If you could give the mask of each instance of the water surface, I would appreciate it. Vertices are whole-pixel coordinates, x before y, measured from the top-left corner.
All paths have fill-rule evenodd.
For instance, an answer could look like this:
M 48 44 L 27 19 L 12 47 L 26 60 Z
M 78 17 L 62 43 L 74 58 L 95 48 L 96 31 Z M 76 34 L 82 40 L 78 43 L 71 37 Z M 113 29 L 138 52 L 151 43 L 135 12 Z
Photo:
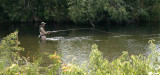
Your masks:
M 89 61 L 89 54 L 91 51 L 91 47 L 94 43 L 98 45 L 98 49 L 103 53 L 104 58 L 108 59 L 110 61 L 117 58 L 122 55 L 123 50 L 124 51 L 128 51 L 131 56 L 133 54 L 136 55 L 140 54 L 147 55 L 151 52 L 148 48 L 148 40 L 153 39 L 157 40 L 156 41 L 157 50 L 159 50 L 160 44 L 159 45 L 160 39 L 160 24 L 155 24 L 151 23 L 143 24 L 122 25 L 99 25 L 95 28 L 93 29 L 77 29 L 79 28 L 91 28 L 91 26 L 89 25 L 82 25 L 62 24 L 57 24 L 51 23 L 46 26 L 46 30 L 51 30 L 49 31 L 58 30 L 72 29 L 76 29 L 78 30 L 71 30 L 60 32 L 53 33 L 49 35 L 47 35 L 47 39 L 46 42 L 42 42 L 41 40 L 37 38 L 39 34 L 39 23 L 35 24 L 30 23 L 26 24 L 0 24 L 0 38 L 4 37 L 10 33 L 15 31 L 17 28 L 19 31 L 19 39 L 21 43 L 21 45 L 20 46 L 25 48 L 25 52 L 21 52 L 21 55 L 26 57 L 30 57 L 30 60 L 39 56 L 43 55 L 43 61 L 44 61 L 43 65 L 46 65 L 51 63 L 47 55 L 50 54 L 54 54 L 55 50 L 60 56 L 61 54 L 63 61 L 67 63 L 72 62 L 80 64 L 86 61 Z

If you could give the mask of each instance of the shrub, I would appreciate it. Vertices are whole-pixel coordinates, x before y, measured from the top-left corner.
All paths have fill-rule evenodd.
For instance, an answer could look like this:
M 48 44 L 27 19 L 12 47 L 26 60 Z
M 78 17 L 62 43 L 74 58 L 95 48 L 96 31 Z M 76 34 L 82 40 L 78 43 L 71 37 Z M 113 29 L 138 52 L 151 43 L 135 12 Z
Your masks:
M 98 46 L 96 44 L 92 45 L 92 50 L 90 54 L 90 62 L 88 64 L 89 67 L 88 68 L 84 66 L 85 68 L 84 70 L 80 71 L 82 75 L 142 75 L 155 74 L 159 74 L 160 70 L 160 68 L 159 64 L 160 64 L 158 59 L 160 54 L 155 50 L 155 43 L 154 45 L 153 40 L 148 41 L 150 42 L 149 45 L 150 43 L 150 48 L 152 51 L 151 53 L 147 58 L 142 55 L 141 54 L 137 56 L 138 55 L 133 55 L 129 56 L 127 51 L 126 53 L 125 50 L 122 55 L 118 58 L 110 62 L 108 60 L 104 59 L 101 52 L 99 51 L 98 50 Z M 66 73 L 69 74 L 73 75 L 72 74 L 74 71 L 74 74 L 74 75 L 78 75 L 80 74 L 75 74 L 75 73 L 79 71 L 80 70 L 77 70 L 73 71 L 67 71 L 71 73 Z M 78 65 L 77 69 L 79 67 Z M 89 71 L 84 71 L 87 70 Z
M 11 63 L 12 65 L 13 64 L 11 67 L 10 68 L 16 67 L 15 66 L 13 63 L 17 63 L 16 62 L 15 60 L 19 60 L 20 57 L 18 56 L 19 52 L 20 51 L 25 50 L 17 45 L 21 44 L 20 43 L 18 40 L 18 31 L 14 31 L 16 32 L 12 33 L 6 37 L 1 40 L 0 47 L 0 74 L 6 72 L 5 70 L 4 72 L 4 68 L 8 67 Z

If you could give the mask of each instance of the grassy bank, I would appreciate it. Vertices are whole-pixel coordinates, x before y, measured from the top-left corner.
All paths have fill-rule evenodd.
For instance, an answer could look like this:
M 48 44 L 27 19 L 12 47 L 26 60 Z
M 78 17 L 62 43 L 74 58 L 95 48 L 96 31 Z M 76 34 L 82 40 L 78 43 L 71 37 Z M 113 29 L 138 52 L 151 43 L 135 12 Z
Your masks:
M 159 64 L 160 64 L 159 58 L 160 54 L 155 50 L 155 47 L 154 40 L 150 40 L 149 43 L 149 47 L 151 50 L 151 54 L 147 57 L 142 56 L 144 55 L 133 55 L 129 56 L 128 53 L 129 52 L 123 52 L 123 54 L 118 58 L 112 61 L 108 61 L 107 59 L 103 58 L 102 53 L 98 50 L 98 46 L 96 44 L 92 45 L 92 50 L 89 56 L 89 59 L 90 61 L 86 63 L 81 66 L 79 66 L 75 64 L 65 64 L 65 62 L 62 62 L 61 57 L 55 53 L 52 55 L 48 55 L 48 58 L 54 62 L 50 65 L 45 67 L 40 66 L 42 62 L 40 59 L 37 59 L 32 62 L 33 63 L 29 62 L 27 58 L 20 56 L 20 51 L 22 51 L 25 49 L 21 47 L 19 47 L 20 42 L 18 40 L 18 31 L 15 31 L 15 32 L 2 39 L 0 45 L 0 75 L 41 75 L 39 74 L 46 75 L 143 75 L 160 74 L 160 68 Z

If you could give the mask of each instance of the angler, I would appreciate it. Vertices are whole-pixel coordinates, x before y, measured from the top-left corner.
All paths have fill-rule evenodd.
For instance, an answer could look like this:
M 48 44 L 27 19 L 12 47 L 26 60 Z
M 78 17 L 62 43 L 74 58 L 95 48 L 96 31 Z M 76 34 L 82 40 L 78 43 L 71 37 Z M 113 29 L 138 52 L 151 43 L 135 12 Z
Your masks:
M 45 22 L 41 22 L 41 24 L 39 28 L 39 32 L 40 32 L 39 38 L 42 40 L 46 40 L 46 34 L 50 34 L 50 31 L 45 31 L 44 26 L 45 28 L 46 23 Z

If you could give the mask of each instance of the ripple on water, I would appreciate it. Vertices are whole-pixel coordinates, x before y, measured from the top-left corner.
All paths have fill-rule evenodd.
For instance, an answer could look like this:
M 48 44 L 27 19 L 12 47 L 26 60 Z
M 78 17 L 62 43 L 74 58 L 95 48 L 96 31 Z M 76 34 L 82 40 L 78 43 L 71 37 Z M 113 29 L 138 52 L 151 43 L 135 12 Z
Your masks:
M 71 37 L 73 38 L 67 37 L 58 37 L 46 38 L 46 40 L 56 41 L 60 40 L 58 41 L 63 40 L 81 40 L 88 39 L 89 40 L 91 36 L 83 36 L 81 37 Z
M 59 51 L 62 55 L 62 60 L 67 63 L 72 62 L 76 63 L 81 64 L 85 61 L 87 61 L 89 58 L 89 54 L 91 50 L 91 43 L 89 42 L 93 42 L 89 40 L 92 38 L 88 38 L 91 36 L 85 36 L 83 37 L 73 37 L 71 38 L 67 37 L 63 40 L 59 40 L 58 43 L 58 49 Z

